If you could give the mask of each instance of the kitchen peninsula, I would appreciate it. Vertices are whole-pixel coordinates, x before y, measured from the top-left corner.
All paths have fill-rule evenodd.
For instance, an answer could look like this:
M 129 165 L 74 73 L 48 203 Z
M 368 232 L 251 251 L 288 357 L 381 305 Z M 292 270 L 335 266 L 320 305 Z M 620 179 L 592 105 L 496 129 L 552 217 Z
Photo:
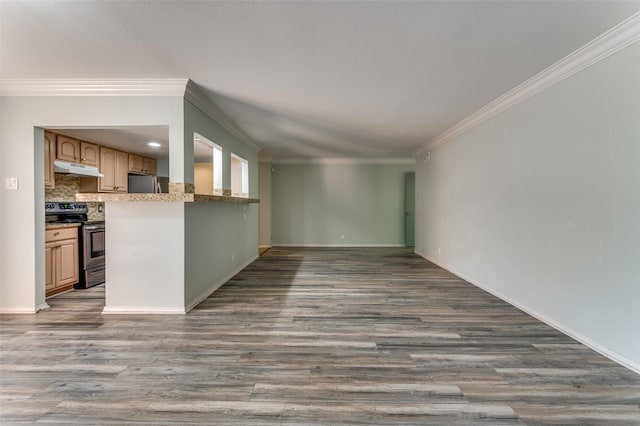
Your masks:
M 257 257 L 257 244 L 246 243 L 257 237 L 258 199 L 241 197 L 174 192 L 161 194 L 80 193 L 76 195 L 76 201 L 105 202 L 105 216 L 109 226 L 106 236 L 107 255 L 106 259 L 107 281 L 104 313 L 145 313 L 184 314 L 196 305 Z M 248 234 L 256 237 L 247 238 Z

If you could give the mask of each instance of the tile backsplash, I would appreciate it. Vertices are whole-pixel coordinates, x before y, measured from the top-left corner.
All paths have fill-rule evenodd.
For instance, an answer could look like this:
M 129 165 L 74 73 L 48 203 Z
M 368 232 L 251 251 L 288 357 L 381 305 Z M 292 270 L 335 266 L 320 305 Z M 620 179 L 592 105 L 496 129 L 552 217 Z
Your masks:
M 55 188 L 45 188 L 45 201 L 75 201 L 75 194 L 79 192 L 80 181 L 80 177 L 55 173 Z M 104 220 L 104 203 L 94 202 L 87 203 L 88 209 L 88 219 L 91 221 L 100 221 Z M 98 211 L 100 206 L 102 206 L 102 212 Z

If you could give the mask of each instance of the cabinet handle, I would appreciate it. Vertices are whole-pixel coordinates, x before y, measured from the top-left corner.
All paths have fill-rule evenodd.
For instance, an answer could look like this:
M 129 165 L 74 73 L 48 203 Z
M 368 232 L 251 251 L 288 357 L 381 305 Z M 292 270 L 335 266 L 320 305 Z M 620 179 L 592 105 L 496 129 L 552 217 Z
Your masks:
M 59 232 L 55 232 L 54 235 L 54 236 L 58 236 L 59 234 Z

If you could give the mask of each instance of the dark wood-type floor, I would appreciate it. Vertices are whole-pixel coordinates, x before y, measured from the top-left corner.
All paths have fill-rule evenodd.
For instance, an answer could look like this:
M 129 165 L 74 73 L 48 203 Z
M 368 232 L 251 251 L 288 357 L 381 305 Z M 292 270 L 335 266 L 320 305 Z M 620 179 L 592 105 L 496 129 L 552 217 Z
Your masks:
M 640 377 L 538 321 L 404 249 L 280 249 L 274 248 L 185 316 L 101 316 L 104 292 L 101 288 L 71 292 L 48 300 L 53 308 L 37 315 L 1 316 L 0 419 L 4 425 L 25 422 L 75 424 L 368 424 L 510 425 L 515 424 L 640 424 Z

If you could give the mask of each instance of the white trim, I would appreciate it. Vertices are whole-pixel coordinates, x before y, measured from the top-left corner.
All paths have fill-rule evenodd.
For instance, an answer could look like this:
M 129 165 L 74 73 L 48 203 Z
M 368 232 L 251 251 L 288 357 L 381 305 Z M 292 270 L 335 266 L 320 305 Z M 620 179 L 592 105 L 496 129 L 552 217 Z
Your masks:
M 49 306 L 45 301 L 37 306 L 36 307 L 36 312 L 38 312 L 42 310 L 45 310 L 50 308 L 50 304 Z
M 607 348 L 587 337 L 559 323 L 543 314 L 529 308 L 494 290 L 471 279 L 463 274 L 458 273 L 455 269 L 449 267 L 415 250 L 415 253 L 432 263 L 450 272 L 469 283 L 487 292 L 513 306 L 566 335 L 581 343 L 611 360 L 639 374 L 640 374 L 640 364 Z
M 205 115 L 221 126 L 232 135 L 256 151 L 260 151 L 261 147 L 257 145 L 253 139 L 237 126 L 233 120 L 226 115 L 213 101 L 209 99 L 193 81 L 188 80 L 184 93 L 184 98 L 190 102 Z
M 387 247 L 408 247 L 403 244 L 347 244 L 349 243 L 341 244 L 305 244 L 301 243 L 293 244 L 283 244 L 275 243 L 271 246 L 274 248 L 281 247 L 300 247 L 315 248 L 313 247 L 322 248 L 374 248 L 378 247 L 382 248 Z
M 0 96 L 7 96 L 180 96 L 184 96 L 188 79 L 0 79 Z
M 37 310 L 33 307 L 1 307 L 0 310 L 0 314 L 35 314 Z
M 416 162 L 415 158 L 411 157 L 412 158 L 304 158 L 274 159 L 270 162 L 273 164 L 385 164 L 414 165 Z
M 640 40 L 640 12 L 635 14 L 554 64 L 488 104 L 448 129 L 434 137 L 425 145 L 413 152 L 414 156 L 418 156 L 423 152 L 450 141 L 498 114 L 551 87 L 571 76 L 581 71 Z
M 173 79 L 0 79 L 0 96 L 178 96 L 188 100 L 202 112 L 234 136 L 258 152 L 261 148 L 242 130 L 189 79 L 181 78 Z
M 237 269 L 215 283 L 210 287 L 198 296 L 190 303 L 185 307 L 185 312 L 189 312 L 219 288 L 252 263 L 260 256 L 256 255 L 241 266 Z
M 169 315 L 173 314 L 178 315 L 185 315 L 185 308 L 164 307 L 130 306 L 105 306 L 101 314 L 109 314 L 107 315 L 116 314 L 152 314 Z

